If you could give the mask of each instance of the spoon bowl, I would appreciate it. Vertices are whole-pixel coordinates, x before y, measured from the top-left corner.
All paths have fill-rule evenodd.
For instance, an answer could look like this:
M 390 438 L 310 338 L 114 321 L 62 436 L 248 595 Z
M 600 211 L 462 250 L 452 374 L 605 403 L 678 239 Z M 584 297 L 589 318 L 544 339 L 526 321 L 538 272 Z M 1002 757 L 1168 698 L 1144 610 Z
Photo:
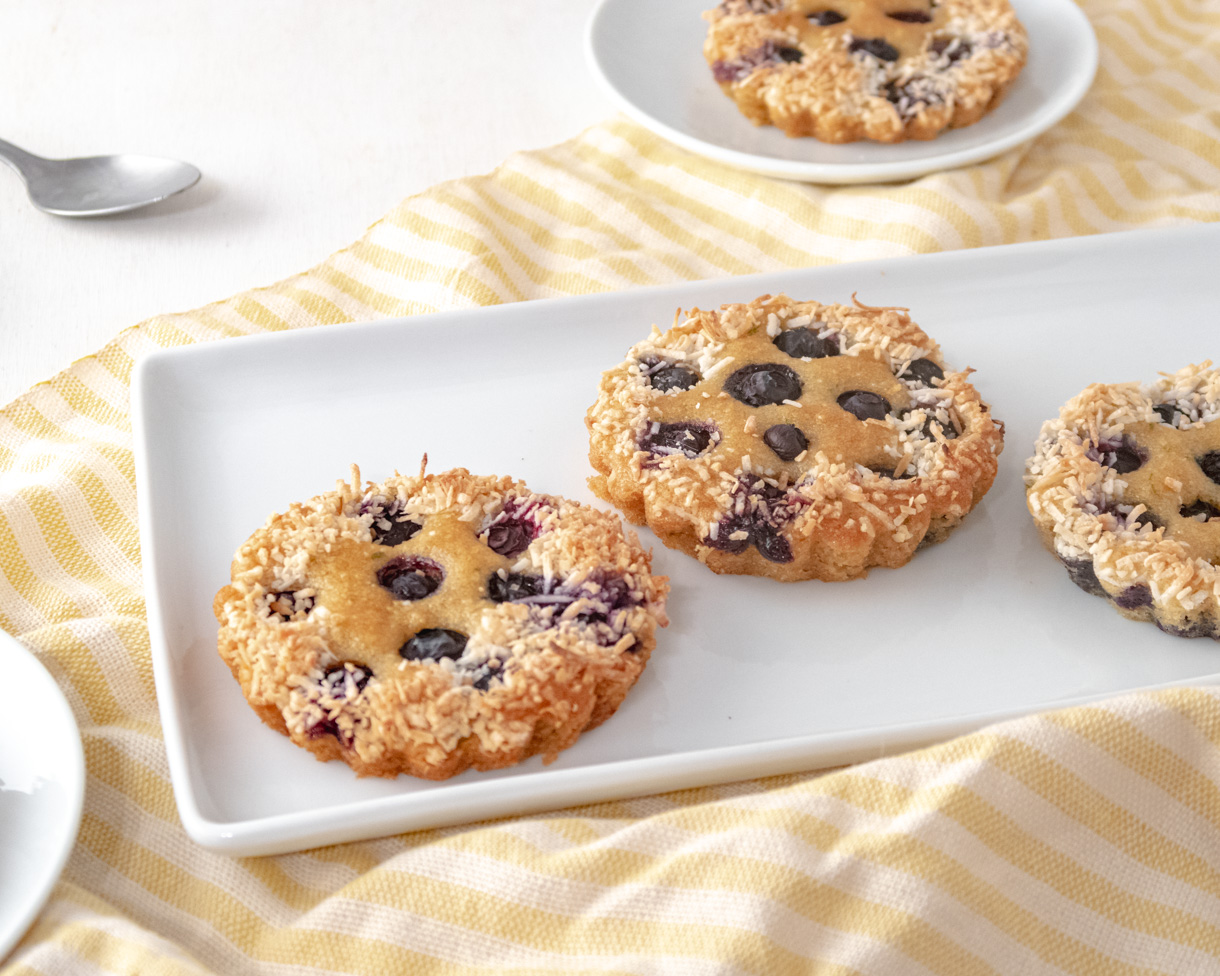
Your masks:
M 189 188 L 201 178 L 200 170 L 188 163 L 161 157 L 127 154 L 65 159 L 48 159 L 39 157 L 0 139 L 0 158 L 11 165 L 23 178 L 31 202 L 39 209 L 54 215 L 74 217 L 114 214 L 149 205 Z

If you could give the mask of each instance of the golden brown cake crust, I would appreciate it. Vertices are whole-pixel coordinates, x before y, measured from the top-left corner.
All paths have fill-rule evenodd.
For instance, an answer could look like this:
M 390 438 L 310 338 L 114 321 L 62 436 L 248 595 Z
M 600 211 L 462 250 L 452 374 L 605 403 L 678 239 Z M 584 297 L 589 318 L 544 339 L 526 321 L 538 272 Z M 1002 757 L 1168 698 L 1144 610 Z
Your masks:
M 558 497 L 538 494 L 512 479 L 472 475 L 463 469 L 362 485 L 355 467 L 350 482 L 273 516 L 236 553 L 229 583 L 215 597 L 219 652 L 261 720 L 324 760 L 343 759 L 360 775 L 446 778 L 471 767 L 484 770 L 509 766 L 539 752 L 550 762 L 583 732 L 610 717 L 641 674 L 655 645 L 654 628 L 665 625 L 666 580 L 650 572 L 650 556 L 616 516 Z
M 1025 31 L 1006 0 L 727 0 L 704 14 L 710 25 L 703 52 L 716 80 L 745 116 L 757 125 L 773 124 L 792 137 L 811 136 L 831 144 L 870 140 L 887 143 L 933 138 L 945 130 L 972 124 L 998 104 L 1025 64 L 1028 43 Z
M 1155 622 L 1162 630 L 1182 637 L 1220 636 L 1220 385 L 1220 373 L 1207 361 L 1161 377 L 1156 383 L 1093 384 L 1063 406 L 1058 419 L 1045 422 L 1026 467 L 1027 503 L 1045 545 L 1064 563 L 1071 578 L 1084 590 L 1105 597 L 1127 618 Z
M 632 521 L 647 525 L 669 546 L 695 556 L 715 572 L 768 576 L 780 580 L 845 580 L 865 575 L 871 566 L 903 566 L 921 544 L 942 540 L 986 493 L 995 477 L 1003 431 L 962 372 L 947 371 L 938 346 L 900 309 L 798 302 L 780 294 L 707 312 L 694 308 L 663 335 L 659 330 L 630 350 L 625 361 L 602 376 L 598 400 L 587 412 L 594 492 L 621 508 Z

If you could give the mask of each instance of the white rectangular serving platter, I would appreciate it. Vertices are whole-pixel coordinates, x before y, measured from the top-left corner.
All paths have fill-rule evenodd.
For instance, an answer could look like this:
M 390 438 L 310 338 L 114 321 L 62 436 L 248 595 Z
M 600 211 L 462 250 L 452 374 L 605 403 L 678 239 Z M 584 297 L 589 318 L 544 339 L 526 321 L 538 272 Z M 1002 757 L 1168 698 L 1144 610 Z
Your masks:
M 1090 382 L 1140 380 L 1214 356 L 1220 301 L 1220 225 L 1155 230 L 826 267 L 238 339 L 153 354 L 138 363 L 132 395 L 141 529 L 154 669 L 175 796 L 188 834 L 208 848 L 236 855 L 270 854 L 412 830 L 863 760 L 951 736 L 1002 718 L 1151 686 L 1216 682 L 1220 649 L 1214 641 L 1178 639 L 1121 618 L 1106 602 L 1079 591 L 1040 543 L 1025 510 L 1021 473 L 1040 424 Z M 710 306 L 783 291 L 797 298 L 907 306 L 956 368 L 973 367 L 976 386 L 1008 429 L 996 485 L 958 531 L 899 570 L 879 570 L 854 583 L 781 583 L 718 575 L 640 533 L 654 548 L 654 570 L 671 577 L 670 617 L 648 668 L 617 714 L 544 769 L 539 759 L 496 773 L 467 773 L 445 782 L 360 780 L 342 763 L 323 764 L 258 722 L 217 654 L 211 604 L 239 544 L 272 512 L 331 488 L 356 461 L 367 479 L 416 470 L 425 451 L 432 471 L 455 467 L 522 478 L 534 489 L 600 504 L 587 489 L 585 414 L 599 379 L 654 322 L 667 327 L 677 307 Z

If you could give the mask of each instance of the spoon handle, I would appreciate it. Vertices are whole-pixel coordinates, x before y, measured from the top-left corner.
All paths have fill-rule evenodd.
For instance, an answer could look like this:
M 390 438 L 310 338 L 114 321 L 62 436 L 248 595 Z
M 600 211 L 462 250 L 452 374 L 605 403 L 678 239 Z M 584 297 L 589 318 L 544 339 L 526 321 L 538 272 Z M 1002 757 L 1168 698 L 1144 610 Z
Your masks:
M 11 165 L 16 171 L 24 177 L 36 169 L 39 163 L 43 162 L 42 158 L 34 155 L 0 138 L 0 158 Z

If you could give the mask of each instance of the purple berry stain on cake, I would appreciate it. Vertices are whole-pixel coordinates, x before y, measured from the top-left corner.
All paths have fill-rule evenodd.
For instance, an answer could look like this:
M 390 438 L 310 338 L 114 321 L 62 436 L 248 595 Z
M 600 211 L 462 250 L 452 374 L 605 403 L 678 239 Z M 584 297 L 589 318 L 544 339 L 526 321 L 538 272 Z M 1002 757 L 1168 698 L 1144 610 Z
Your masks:
M 396 600 L 411 601 L 423 599 L 429 596 L 439 588 L 444 578 L 444 573 L 441 567 L 433 561 L 424 557 L 412 556 L 399 556 L 389 560 L 378 569 L 376 574 L 378 583 L 390 592 Z
M 629 632 L 630 611 L 640 606 L 643 597 L 623 575 L 614 571 L 599 568 L 593 571 L 578 584 L 562 588 L 576 600 L 583 601 L 583 608 L 574 619 L 584 627 L 599 646 L 615 646 Z M 633 641 L 625 650 L 629 653 L 639 650 L 639 644 Z
M 1154 622 L 1159 630 L 1172 636 L 1186 638 L 1200 638 L 1217 636 L 1212 627 L 1207 621 L 1203 620 L 1188 622 L 1183 626 L 1174 625 L 1154 618 Z
M 329 715 L 335 703 L 352 701 L 363 691 L 373 676 L 372 670 L 364 665 L 349 660 L 326 669 L 319 686 L 320 698 L 323 717 L 306 728 L 306 733 L 311 739 L 332 734 L 346 746 L 350 746 L 352 741 L 351 732 L 341 729 L 337 721 Z
M 1074 559 L 1061 557 L 1070 579 L 1079 587 L 1089 594 L 1103 597 L 1107 595 L 1095 573 L 1093 562 L 1090 558 Z
M 541 532 L 543 507 L 540 499 L 527 499 L 509 498 L 501 510 L 485 527 L 481 534 L 489 547 L 498 554 L 513 560 L 525 551 Z
M 1150 606 L 1154 603 L 1150 587 L 1144 584 L 1129 585 L 1115 596 L 1113 601 L 1117 607 L 1130 610 Z
M 793 56 L 793 51 L 797 55 L 801 54 L 800 49 L 778 45 L 769 39 L 759 47 L 746 52 L 729 61 L 717 60 L 712 64 L 713 77 L 719 83 L 732 83 L 742 80 L 764 65 L 773 65 L 778 66 L 801 58 Z
M 791 546 L 781 532 L 805 503 L 792 501 L 788 493 L 763 481 L 751 482 L 746 478 L 735 496 L 729 514 L 720 521 L 703 541 L 705 546 L 732 554 L 743 554 L 753 545 L 766 560 L 777 563 L 791 562 L 793 558 Z

